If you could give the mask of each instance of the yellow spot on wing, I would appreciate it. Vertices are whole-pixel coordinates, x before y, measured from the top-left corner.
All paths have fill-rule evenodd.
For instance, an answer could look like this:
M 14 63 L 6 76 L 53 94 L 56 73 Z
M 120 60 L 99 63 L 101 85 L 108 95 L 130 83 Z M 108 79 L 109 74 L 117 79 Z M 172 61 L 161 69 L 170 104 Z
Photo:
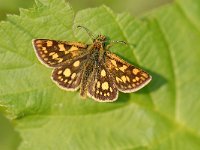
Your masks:
M 71 72 L 69 68 L 66 68 L 63 73 L 65 76 L 65 77 L 69 77 L 71 74 Z
M 42 47 L 42 50 L 45 51 L 46 49 L 46 47 Z
M 111 60 L 111 63 L 115 66 L 117 67 L 116 61 L 115 60 Z
M 59 44 L 58 47 L 59 47 L 59 51 L 65 51 L 66 50 L 64 46 L 64 44 Z
M 130 79 L 127 75 L 126 78 L 129 83 L 130 81 Z
M 36 40 L 36 44 L 41 44 L 43 42 L 40 40 Z
M 49 56 L 51 56 L 55 54 L 55 52 L 51 52 L 50 54 L 49 52 Z
M 102 88 L 103 90 L 107 90 L 109 87 L 108 82 L 104 82 L 103 84 L 102 82 Z
M 58 58 L 58 54 L 56 53 L 52 55 L 52 59 Z
M 74 46 L 73 46 L 67 51 L 73 51 L 78 50 L 78 48 Z
M 51 47 L 53 44 L 53 42 L 51 41 L 47 41 L 47 47 Z
M 42 47 L 42 44 L 37 44 L 37 47 Z
M 127 70 L 127 66 L 125 65 L 123 65 L 123 66 L 119 68 L 123 73 L 125 70 L 126 68 Z
M 59 69 L 58 74 L 61 74 L 62 72 L 62 70 L 60 70 Z
M 139 69 L 135 68 L 132 70 L 132 71 L 134 75 L 137 75 L 138 73 L 139 71 L 140 73 Z
M 74 62 L 73 65 L 74 67 L 78 67 L 80 65 L 80 61 L 78 60 Z
M 100 88 L 100 82 L 98 80 L 97 84 L 97 88 Z
M 127 77 L 123 76 L 121 78 L 124 83 L 126 83 L 126 78 Z
M 70 49 L 65 51 L 65 54 L 67 54 L 73 51 L 79 50 L 78 49 L 78 48 L 74 46 L 73 45 Z M 73 56 L 73 53 L 72 54 Z
M 138 82 L 140 80 L 139 77 L 135 77 L 135 78 Z
M 76 73 L 73 73 L 71 77 L 73 79 L 76 77 Z
M 148 78 L 148 75 L 146 73 L 142 72 L 142 76 L 145 76 L 143 77 Z
M 75 42 L 71 42 L 67 44 L 71 45 L 75 45 L 79 47 L 86 48 L 88 46 L 82 43 Z
M 116 80 L 119 84 L 119 82 L 123 82 L 122 81 L 120 78 L 116 77 Z
M 113 92 L 113 90 L 110 86 L 110 92 Z
M 63 58 L 59 58 L 58 63 L 59 61 L 59 63 L 63 61 Z
M 101 71 L 101 76 L 104 77 L 106 76 L 106 73 L 104 69 Z

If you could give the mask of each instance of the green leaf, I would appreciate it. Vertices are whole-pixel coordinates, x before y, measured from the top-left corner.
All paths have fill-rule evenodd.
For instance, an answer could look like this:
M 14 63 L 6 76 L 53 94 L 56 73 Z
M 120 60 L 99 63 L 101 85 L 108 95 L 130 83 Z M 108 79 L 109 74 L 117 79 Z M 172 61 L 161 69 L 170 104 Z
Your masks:
M 20 140 L 21 140 L 19 135 L 13 128 L 12 124 L 0 113 L 0 134 L 1 132 L 0 137 L 0 149 L 3 150 L 16 150 L 16 149 L 19 145 L 20 144 Z
M 97 149 L 109 150 L 113 149 L 136 150 L 167 150 L 171 149 L 182 150 L 200 150 L 200 121 L 198 115 L 200 115 L 200 104 L 199 100 L 200 94 L 200 78 L 197 76 L 200 71 L 200 47 L 199 43 L 200 39 L 200 4 L 199 0 L 178 0 L 169 5 L 156 10 L 147 14 L 141 18 L 134 18 L 127 13 L 119 14 L 113 13 L 108 7 L 104 6 L 79 11 L 75 16 L 70 6 L 62 0 L 37 0 L 34 9 L 20 11 L 20 16 L 9 16 L 8 21 L 0 23 L 0 105 L 5 106 L 8 112 L 7 116 L 15 122 L 15 127 L 22 139 L 19 149 L 22 150 L 70 149 L 74 150 Z M 45 38 L 61 40 L 91 42 L 86 33 L 82 30 L 75 29 L 77 25 L 84 25 L 96 34 L 101 33 L 106 35 L 115 40 L 124 40 L 128 42 L 128 46 L 120 45 L 113 46 L 111 50 L 129 62 L 141 67 L 150 72 L 153 76 L 153 80 L 149 85 L 138 92 L 129 94 L 120 94 L 118 101 L 113 103 L 100 103 L 96 102 L 91 99 L 82 100 L 77 92 L 67 92 L 60 89 L 53 83 L 50 78 L 52 69 L 49 69 L 39 63 L 34 53 L 31 42 L 32 38 Z

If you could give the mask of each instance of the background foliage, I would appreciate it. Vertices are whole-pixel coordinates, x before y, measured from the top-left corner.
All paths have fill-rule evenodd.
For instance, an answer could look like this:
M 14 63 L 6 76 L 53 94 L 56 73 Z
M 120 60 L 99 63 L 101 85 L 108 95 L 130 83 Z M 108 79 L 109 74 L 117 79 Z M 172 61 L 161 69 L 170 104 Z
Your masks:
M 122 12 L 126 11 L 130 12 L 135 15 L 140 15 L 146 12 L 146 11 L 165 4 L 174 1 L 172 0 L 128 0 L 84 0 L 70 0 L 67 2 L 69 2 L 75 11 L 91 7 L 96 7 L 100 5 L 104 4 L 108 6 L 117 12 Z M 0 0 L 0 19 L 4 19 L 6 18 L 6 14 L 10 13 L 14 13 L 18 14 L 19 12 L 19 7 L 22 8 L 29 8 L 33 6 L 34 0 Z
M 200 149 L 200 132 L 199 128 L 200 122 L 198 115 L 200 114 L 199 90 L 200 80 L 197 76 L 200 71 L 200 49 L 200 2 L 197 0 L 178 0 L 168 5 L 148 13 L 144 16 L 139 18 L 134 18 L 127 13 L 115 14 L 110 8 L 103 6 L 83 10 L 74 15 L 74 12 L 66 2 L 55 0 L 37 0 L 34 8 L 27 10 L 21 9 L 20 16 L 12 15 L 8 16 L 7 21 L 1 22 L 0 27 L 0 100 L 1 110 L 5 115 L 0 117 L 0 129 L 2 134 L 0 136 L 0 145 L 5 149 L 14 149 L 18 147 L 20 150 L 57 149 L 71 149 L 75 150 L 96 149 L 156 150 L 171 149 L 184 150 L 191 149 L 196 150 Z M 112 47 L 111 51 L 115 52 L 126 60 L 149 71 L 153 77 L 152 82 L 146 87 L 137 93 L 127 94 L 121 94 L 117 102 L 104 104 L 95 102 L 90 99 L 84 101 L 80 99 L 78 92 L 66 92 L 59 89 L 50 79 L 51 70 L 40 64 L 35 56 L 31 43 L 32 38 L 48 38 L 52 39 L 91 42 L 83 30 L 76 30 L 76 26 L 81 24 L 87 27 L 96 33 L 101 33 L 107 35 L 114 40 L 124 40 L 128 42 L 128 46 L 119 45 Z M 9 118 L 9 121 L 5 117 Z

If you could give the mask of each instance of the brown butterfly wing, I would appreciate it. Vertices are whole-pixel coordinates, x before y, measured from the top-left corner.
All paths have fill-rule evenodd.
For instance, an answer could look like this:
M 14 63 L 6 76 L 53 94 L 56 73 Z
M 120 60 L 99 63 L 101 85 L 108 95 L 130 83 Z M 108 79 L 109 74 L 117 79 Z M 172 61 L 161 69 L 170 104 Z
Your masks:
M 147 73 L 141 69 L 130 64 L 123 60 L 113 53 L 109 52 L 107 52 L 106 59 L 106 65 L 108 69 L 108 70 L 112 76 L 115 84 L 119 91 L 126 93 L 128 93 L 136 91 L 140 89 L 146 85 L 151 81 L 151 76 Z
M 41 62 L 42 63 L 48 67 L 56 67 L 63 63 L 67 60 L 70 60 L 80 56 L 86 53 L 88 45 L 76 42 L 70 42 L 60 41 L 45 39 L 35 39 L 34 41 L 33 39 L 33 44 L 36 54 L 38 58 Z
M 92 74 L 88 84 L 88 95 L 97 101 L 102 102 L 110 102 L 115 101 L 118 97 L 118 91 L 115 84 L 104 63 L 105 62 L 100 62 L 99 66 L 95 68 Z
M 54 69 L 52 75 L 52 79 L 57 85 L 63 89 L 70 91 L 74 91 L 78 89 L 80 86 L 81 81 L 83 73 L 84 69 L 83 71 L 85 60 L 86 62 L 87 55 L 84 55 L 84 56 L 74 59 L 70 61 L 67 61 L 61 66 Z

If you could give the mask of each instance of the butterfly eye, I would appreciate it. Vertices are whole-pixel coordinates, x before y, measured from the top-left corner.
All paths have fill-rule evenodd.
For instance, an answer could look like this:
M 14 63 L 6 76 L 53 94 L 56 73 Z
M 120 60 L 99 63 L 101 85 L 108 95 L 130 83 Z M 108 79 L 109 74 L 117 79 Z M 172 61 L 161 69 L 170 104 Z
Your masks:
M 105 41 L 106 37 L 102 35 L 101 36 L 101 40 L 104 41 Z

